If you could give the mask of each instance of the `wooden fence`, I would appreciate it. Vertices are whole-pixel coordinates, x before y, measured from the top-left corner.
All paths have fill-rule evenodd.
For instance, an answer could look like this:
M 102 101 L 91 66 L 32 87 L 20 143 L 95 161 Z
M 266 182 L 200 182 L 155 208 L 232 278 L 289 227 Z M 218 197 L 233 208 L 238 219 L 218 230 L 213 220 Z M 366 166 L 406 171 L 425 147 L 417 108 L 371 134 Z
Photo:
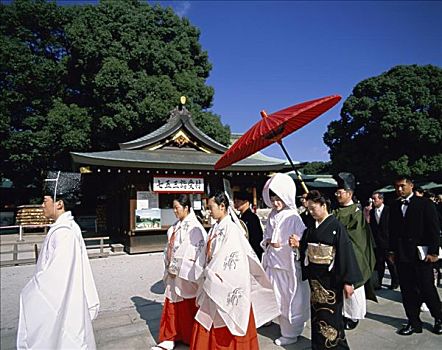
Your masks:
M 0 267 L 36 263 L 41 246 L 44 240 L 44 236 L 37 240 L 33 239 L 23 240 L 23 230 L 24 226 L 14 226 L 20 229 L 17 241 L 1 242 L 0 243 Z M 97 258 L 108 257 L 110 245 L 108 236 L 102 236 L 100 237 L 96 237 L 84 238 L 89 258 Z M 4 260 L 1 257 L 7 254 L 12 255 L 12 259 Z M 26 257 L 22 257 L 25 253 Z

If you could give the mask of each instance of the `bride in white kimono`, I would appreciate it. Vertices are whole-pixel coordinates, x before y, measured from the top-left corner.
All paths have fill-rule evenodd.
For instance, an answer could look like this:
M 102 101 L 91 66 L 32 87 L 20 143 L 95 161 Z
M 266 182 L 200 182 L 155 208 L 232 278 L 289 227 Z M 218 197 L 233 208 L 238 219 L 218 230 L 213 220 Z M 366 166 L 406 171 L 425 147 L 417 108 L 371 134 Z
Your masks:
M 46 188 L 46 194 L 42 207 L 45 216 L 55 220 L 44 241 L 37 263 L 35 272 L 33 276 L 23 289 L 20 295 L 20 310 L 17 341 L 17 349 L 96 349 L 92 321 L 97 316 L 99 308 L 99 301 L 86 249 L 81 232 L 70 211 L 65 211 L 76 201 L 75 193 L 80 180 L 80 174 L 58 172 L 50 175 L 49 184 Z
M 273 286 L 278 303 L 280 313 L 279 320 L 281 332 L 281 337 L 275 340 L 275 344 L 282 346 L 295 343 L 298 337 L 303 331 L 305 323 L 310 318 L 310 292 L 308 282 L 302 281 L 301 270 L 301 265 L 297 251 L 292 249 L 289 244 L 290 236 L 294 235 L 300 240 L 306 227 L 298 214 L 296 204 L 296 187 L 292 178 L 285 174 L 277 173 L 266 182 L 263 191 L 263 198 L 266 205 L 272 208 L 268 218 L 262 244 L 264 251 L 262 259 L 262 264 Z

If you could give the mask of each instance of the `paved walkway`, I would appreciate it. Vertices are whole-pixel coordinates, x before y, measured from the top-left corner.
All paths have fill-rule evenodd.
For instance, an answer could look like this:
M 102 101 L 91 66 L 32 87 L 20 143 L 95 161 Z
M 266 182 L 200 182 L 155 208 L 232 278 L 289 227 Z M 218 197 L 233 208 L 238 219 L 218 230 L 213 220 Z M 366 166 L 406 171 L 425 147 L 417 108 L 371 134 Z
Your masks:
M 93 322 L 98 350 L 113 349 L 117 350 L 148 349 L 154 344 L 158 334 L 164 288 L 161 279 L 163 271 L 161 254 L 125 255 L 90 260 L 100 297 L 101 309 L 98 318 Z M 442 336 L 434 335 L 431 331 L 433 320 L 428 312 L 423 313 L 424 332 L 407 337 L 399 336 L 394 332 L 406 321 L 400 299 L 400 292 L 384 289 L 378 291 L 379 303 L 368 302 L 367 318 L 354 330 L 347 333 L 348 341 L 352 349 L 414 349 L 418 347 L 427 350 L 442 349 Z M 0 268 L 1 284 L 1 312 L 0 349 L 5 350 L 14 349 L 18 319 L 19 292 L 33 274 L 34 265 L 6 267 Z M 279 327 L 275 323 L 272 326 L 258 329 L 259 339 L 261 349 L 282 349 L 272 342 L 279 336 Z M 310 348 L 310 328 L 308 324 L 297 343 L 281 348 L 302 350 Z M 182 350 L 189 348 L 179 344 L 175 349 Z

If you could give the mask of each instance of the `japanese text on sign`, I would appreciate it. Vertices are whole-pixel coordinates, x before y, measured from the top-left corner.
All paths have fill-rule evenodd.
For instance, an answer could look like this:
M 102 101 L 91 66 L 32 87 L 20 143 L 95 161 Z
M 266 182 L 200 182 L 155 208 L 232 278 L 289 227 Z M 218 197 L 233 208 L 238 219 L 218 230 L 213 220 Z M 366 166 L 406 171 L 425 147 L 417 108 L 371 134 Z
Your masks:
M 158 192 L 169 192 L 192 193 L 204 193 L 204 178 L 192 178 L 188 177 L 184 178 L 178 177 L 154 177 L 153 187 L 153 191 Z

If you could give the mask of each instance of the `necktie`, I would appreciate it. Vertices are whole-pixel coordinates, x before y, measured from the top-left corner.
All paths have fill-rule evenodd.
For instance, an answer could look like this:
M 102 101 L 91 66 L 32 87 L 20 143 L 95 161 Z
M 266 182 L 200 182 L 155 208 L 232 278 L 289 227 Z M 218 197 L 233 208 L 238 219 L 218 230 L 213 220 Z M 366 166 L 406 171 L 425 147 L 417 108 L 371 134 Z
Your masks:
M 376 209 L 375 212 L 376 215 L 375 216 L 377 224 L 379 224 L 380 220 L 380 217 L 381 213 L 379 209 Z
M 410 201 L 407 199 L 402 199 L 401 202 L 402 203 L 401 208 L 403 215 L 404 218 Z

